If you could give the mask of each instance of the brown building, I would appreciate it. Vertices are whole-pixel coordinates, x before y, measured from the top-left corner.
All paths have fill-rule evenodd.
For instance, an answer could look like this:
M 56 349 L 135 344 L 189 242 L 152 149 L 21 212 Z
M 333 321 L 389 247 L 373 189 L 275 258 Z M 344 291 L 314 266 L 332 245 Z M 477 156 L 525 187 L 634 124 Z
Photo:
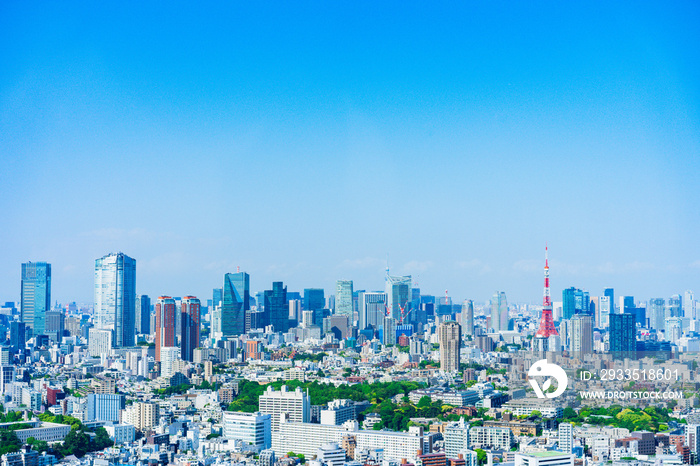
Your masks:
M 509 421 L 484 421 L 484 427 L 506 427 L 510 429 L 515 436 L 526 435 L 538 436 L 541 434 L 542 430 L 541 424 L 536 423 L 529 421 L 520 421 L 513 420 Z
M 685 445 L 681 445 L 683 446 L 677 446 L 676 448 L 677 454 L 678 452 L 681 457 L 682 461 L 684 464 L 690 464 L 690 455 L 691 451 L 689 446 Z
M 447 466 L 447 459 L 445 453 L 435 453 L 433 454 L 418 455 L 418 464 L 425 466 Z
M 341 446 L 346 452 L 346 456 L 350 458 L 354 458 L 355 454 L 356 442 L 356 437 L 352 435 L 346 435 L 342 437 Z

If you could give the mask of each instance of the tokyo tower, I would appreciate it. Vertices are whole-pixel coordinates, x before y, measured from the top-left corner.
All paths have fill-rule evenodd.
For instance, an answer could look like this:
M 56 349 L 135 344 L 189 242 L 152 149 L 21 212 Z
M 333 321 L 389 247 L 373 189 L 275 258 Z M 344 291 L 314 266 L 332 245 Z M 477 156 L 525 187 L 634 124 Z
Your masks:
M 552 305 L 550 295 L 549 277 L 548 256 L 548 249 L 546 246 L 545 251 L 544 284 L 544 288 L 543 305 L 539 329 L 535 335 L 536 337 L 547 338 L 551 336 L 558 335 L 558 333 L 554 325 L 552 314 Z

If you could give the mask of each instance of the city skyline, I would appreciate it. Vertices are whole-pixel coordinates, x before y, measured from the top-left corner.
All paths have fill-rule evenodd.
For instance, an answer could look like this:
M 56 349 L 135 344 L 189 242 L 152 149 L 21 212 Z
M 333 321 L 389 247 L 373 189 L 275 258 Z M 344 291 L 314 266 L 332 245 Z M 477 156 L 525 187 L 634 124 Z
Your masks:
M 421 289 L 437 295 L 447 288 L 456 299 L 486 300 L 496 290 L 505 290 L 510 301 L 539 303 L 541 250 L 550 245 L 553 295 L 572 286 L 597 294 L 607 286 L 641 298 L 649 289 L 659 298 L 697 288 L 700 281 L 700 217 L 695 214 L 700 196 L 700 52 L 687 44 L 700 43 L 699 5 L 560 5 L 539 9 L 530 5 L 421 5 L 389 3 L 373 6 L 371 15 L 361 5 L 254 5 L 184 6 L 164 16 L 157 6 L 141 5 L 137 19 L 113 4 L 71 9 L 56 5 L 0 5 L 0 43 L 15 45 L 1 49 L 0 98 L 1 207 L 5 226 L 0 233 L 0 301 L 19 301 L 19 264 L 31 260 L 53 263 L 52 300 L 90 302 L 92 261 L 110 251 L 123 251 L 139 261 L 138 293 L 205 296 L 239 266 L 251 275 L 253 290 L 265 290 L 280 280 L 292 290 L 321 286 L 330 295 L 338 279 L 352 279 L 356 289 L 382 290 L 387 253 L 392 275 L 411 275 Z

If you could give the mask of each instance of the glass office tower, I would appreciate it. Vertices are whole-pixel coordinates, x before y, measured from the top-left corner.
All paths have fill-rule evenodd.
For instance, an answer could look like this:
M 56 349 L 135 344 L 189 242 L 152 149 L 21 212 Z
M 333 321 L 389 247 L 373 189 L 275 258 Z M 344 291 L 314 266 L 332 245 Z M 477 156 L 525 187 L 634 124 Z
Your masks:
M 46 314 L 50 309 L 51 293 L 51 265 L 45 262 L 28 262 L 21 265 L 21 296 L 20 319 L 26 325 L 27 339 L 34 335 L 44 334 Z
M 136 260 L 120 252 L 107 255 L 95 261 L 95 328 L 113 331 L 113 343 L 115 348 L 133 346 L 135 342 L 136 295 L 135 288 L 135 278 Z
M 230 337 L 242 335 L 245 331 L 246 314 L 250 313 L 250 302 L 249 275 L 243 272 L 225 274 L 224 279 L 221 318 L 221 332 L 224 337 Z

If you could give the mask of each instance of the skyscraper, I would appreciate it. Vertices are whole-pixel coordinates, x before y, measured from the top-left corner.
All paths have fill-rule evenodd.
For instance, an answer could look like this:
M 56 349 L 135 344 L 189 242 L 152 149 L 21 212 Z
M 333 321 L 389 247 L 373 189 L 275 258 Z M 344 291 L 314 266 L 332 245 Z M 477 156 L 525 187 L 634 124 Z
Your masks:
M 609 297 L 610 303 L 610 314 L 614 314 L 615 312 L 614 288 L 607 288 L 605 289 L 604 290 L 604 296 L 605 296 Z
M 609 317 L 612 312 L 614 304 L 610 300 L 610 296 L 600 296 L 598 302 L 599 308 L 599 312 L 600 320 L 598 324 L 599 328 L 604 329 L 609 328 Z
M 583 360 L 583 355 L 593 353 L 593 324 L 591 316 L 583 314 L 578 314 L 573 316 L 570 322 L 570 330 L 571 334 L 570 339 L 570 349 L 573 357 Z
M 508 330 L 508 306 L 505 292 L 496 291 L 493 296 L 491 302 L 491 327 L 495 333 Z
M 665 328 L 666 311 L 665 308 L 665 300 L 661 298 L 654 298 L 649 300 L 649 310 L 650 326 L 658 331 L 664 330 Z
M 307 311 L 313 311 L 313 324 L 321 326 L 323 317 L 323 310 L 325 307 L 326 303 L 323 289 L 313 288 L 304 289 L 303 305 L 303 309 Z
M 223 288 L 214 288 L 213 290 L 213 294 L 212 305 L 215 307 L 221 305 L 221 303 L 223 299 Z
M 121 252 L 109 254 L 95 261 L 95 328 L 114 331 L 113 340 L 114 347 L 126 347 L 135 345 L 135 289 L 136 261 Z
M 221 319 L 222 333 L 224 337 L 230 337 L 242 335 L 246 332 L 245 324 L 246 322 L 246 316 L 250 311 L 250 294 L 249 275 L 243 272 L 225 274 L 224 279 Z
M 336 314 L 348 316 L 352 324 L 353 318 L 353 280 L 337 280 L 336 287 Z
M 440 370 L 443 372 L 454 372 L 459 371 L 460 357 L 461 333 L 461 327 L 457 322 L 451 321 L 441 323 L 438 330 L 440 350 Z
M 193 296 L 187 296 L 182 299 L 181 306 L 181 359 L 188 361 L 193 361 L 193 352 L 195 348 L 199 347 L 200 341 L 200 316 L 201 304 L 199 299 Z
M 635 307 L 634 298 L 631 296 L 619 296 L 619 305 L 620 313 L 630 313 Z
M 667 308 L 666 317 L 682 317 L 682 302 L 681 297 L 678 293 L 669 298 L 667 304 Z
M 151 306 L 150 296 L 146 295 L 137 295 L 135 303 L 136 315 L 136 330 L 138 334 L 150 334 L 151 332 L 150 324 Z
M 682 304 L 684 317 L 689 318 L 693 320 L 697 320 L 696 309 L 696 303 L 694 297 L 694 293 L 688 289 L 684 294 L 683 300 Z
M 272 325 L 275 332 L 287 332 L 289 329 L 288 306 L 287 299 L 287 289 L 282 282 L 273 282 L 272 290 L 266 290 L 264 295 L 265 305 L 265 325 Z M 350 306 L 352 307 L 352 296 L 351 294 Z
M 474 334 L 474 309 L 472 300 L 465 300 L 462 306 L 462 323 L 464 327 L 464 334 L 470 336 Z
M 412 283 L 411 276 L 390 276 L 387 267 L 385 282 L 386 286 L 387 304 L 388 311 L 391 317 L 400 321 L 402 311 L 407 314 L 410 310 L 410 304 L 412 297 Z
M 636 359 L 636 331 L 635 314 L 610 314 L 610 332 L 609 349 L 614 359 Z
M 376 329 L 382 326 L 386 310 L 386 293 L 380 292 L 364 292 L 360 295 L 359 310 L 359 325 L 360 331 L 369 327 Z
M 45 314 L 50 310 L 51 294 L 51 265 L 45 262 L 28 262 L 21 265 L 21 291 L 20 320 L 25 323 L 28 338 L 34 335 L 44 334 L 45 330 Z
M 12 351 L 15 352 L 25 348 L 26 340 L 26 325 L 24 322 L 20 322 L 12 321 L 10 324 L 10 343 Z
M 175 301 L 172 297 L 166 296 L 160 296 L 156 304 L 156 322 L 155 337 L 156 341 L 155 356 L 156 361 L 161 361 L 161 348 L 175 346 L 175 335 L 176 327 L 175 323 L 176 315 L 176 306 Z

